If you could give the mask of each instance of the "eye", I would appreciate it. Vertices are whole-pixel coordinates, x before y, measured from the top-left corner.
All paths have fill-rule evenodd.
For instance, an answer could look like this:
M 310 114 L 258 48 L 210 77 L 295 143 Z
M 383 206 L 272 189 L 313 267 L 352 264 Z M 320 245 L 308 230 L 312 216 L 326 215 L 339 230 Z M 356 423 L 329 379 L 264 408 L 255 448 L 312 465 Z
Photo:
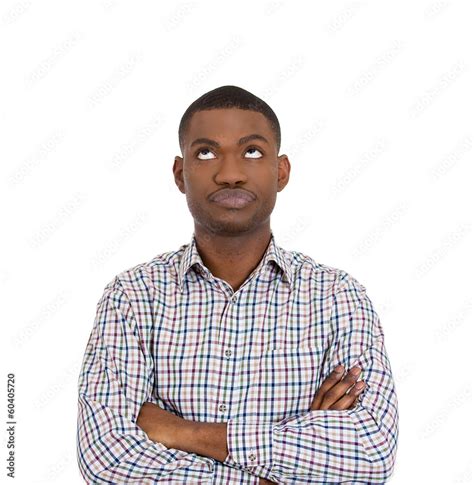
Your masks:
M 255 147 L 251 147 L 249 148 L 248 148 L 246 153 L 253 150 L 260 153 L 262 155 L 260 156 L 252 156 L 248 158 L 262 158 L 263 156 L 262 152 L 258 149 Z
M 207 152 L 212 155 L 212 152 L 206 148 L 202 148 L 204 149 L 200 149 L 196 154 L 197 158 L 201 159 L 202 160 L 208 160 L 212 158 L 207 157 L 205 158 L 199 157 L 199 154 L 203 152 Z
M 207 148 L 203 148 L 196 152 L 196 157 L 201 160 L 209 160 L 215 158 L 214 154 Z M 246 153 L 251 152 L 254 154 L 246 158 L 262 158 L 263 154 L 260 150 L 255 147 L 249 147 L 246 151 Z M 202 156 L 199 155 L 203 153 L 206 155 Z

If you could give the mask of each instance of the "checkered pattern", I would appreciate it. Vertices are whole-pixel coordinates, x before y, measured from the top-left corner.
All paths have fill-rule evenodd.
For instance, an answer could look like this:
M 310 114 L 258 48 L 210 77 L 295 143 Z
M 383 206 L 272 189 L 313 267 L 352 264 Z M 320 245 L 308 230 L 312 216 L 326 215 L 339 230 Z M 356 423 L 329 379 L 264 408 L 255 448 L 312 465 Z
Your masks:
M 277 246 L 273 232 L 262 260 L 235 293 L 227 282 L 212 275 L 198 253 L 194 233 L 189 243 L 122 272 L 107 285 L 97 305 L 97 313 L 86 349 L 79 378 L 77 445 L 79 468 L 87 483 L 129 484 L 182 483 L 237 484 L 258 484 L 259 476 L 284 484 L 383 483 L 392 475 L 396 455 L 398 432 L 397 398 L 380 322 L 364 287 L 346 272 L 317 262 L 301 252 L 285 250 Z M 154 443 L 136 424 L 141 405 L 148 400 L 186 419 L 207 422 L 228 422 L 228 455 L 224 462 Z M 309 410 L 315 393 L 323 381 L 339 363 L 347 367 L 360 366 L 366 386 L 356 406 L 348 410 Z

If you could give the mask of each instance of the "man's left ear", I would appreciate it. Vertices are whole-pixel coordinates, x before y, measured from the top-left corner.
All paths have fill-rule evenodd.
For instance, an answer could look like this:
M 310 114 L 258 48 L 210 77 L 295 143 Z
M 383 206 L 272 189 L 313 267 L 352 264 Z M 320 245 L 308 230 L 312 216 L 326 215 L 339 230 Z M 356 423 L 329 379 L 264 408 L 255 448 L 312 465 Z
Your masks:
M 283 154 L 278 156 L 277 160 L 278 172 L 278 192 L 282 190 L 288 184 L 291 169 L 291 165 L 287 155 Z

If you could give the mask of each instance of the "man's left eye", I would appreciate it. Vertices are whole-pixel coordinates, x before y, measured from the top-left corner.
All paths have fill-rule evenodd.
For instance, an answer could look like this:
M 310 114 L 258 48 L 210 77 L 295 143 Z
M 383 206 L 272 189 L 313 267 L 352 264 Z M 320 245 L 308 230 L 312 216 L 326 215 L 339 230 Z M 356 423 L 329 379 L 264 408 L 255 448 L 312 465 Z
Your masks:
M 253 150 L 253 151 L 260 153 L 260 156 L 252 156 L 249 158 L 261 158 L 263 155 L 261 151 L 256 148 L 252 147 L 248 149 L 247 152 L 249 152 Z

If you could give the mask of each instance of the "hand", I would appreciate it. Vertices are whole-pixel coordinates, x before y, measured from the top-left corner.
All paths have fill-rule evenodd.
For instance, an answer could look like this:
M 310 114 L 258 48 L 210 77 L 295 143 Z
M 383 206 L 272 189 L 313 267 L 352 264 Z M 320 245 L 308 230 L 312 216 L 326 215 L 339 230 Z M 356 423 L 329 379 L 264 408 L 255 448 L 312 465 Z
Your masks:
M 275 484 L 277 482 L 273 482 L 263 478 L 260 478 L 259 481 L 259 485 Z
M 344 367 L 339 364 L 326 379 L 318 390 L 311 405 L 311 410 L 342 410 L 349 409 L 354 406 L 359 394 L 363 391 L 365 385 L 364 381 L 360 381 L 356 384 L 357 379 L 361 372 L 360 368 L 354 365 L 342 380 L 344 372 Z M 350 390 L 346 395 L 349 388 Z

